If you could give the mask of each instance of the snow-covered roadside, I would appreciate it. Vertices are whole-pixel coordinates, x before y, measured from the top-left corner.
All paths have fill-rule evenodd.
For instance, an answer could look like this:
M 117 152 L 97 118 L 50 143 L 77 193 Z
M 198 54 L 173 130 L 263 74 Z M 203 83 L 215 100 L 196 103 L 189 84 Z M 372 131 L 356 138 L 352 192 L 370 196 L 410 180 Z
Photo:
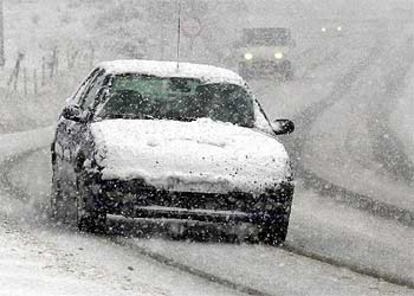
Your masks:
M 37 213 L 31 202 L 9 194 L 0 187 L 0 295 L 24 296 L 29 295 L 53 296 L 58 295 L 194 295 L 240 295 L 234 291 L 209 282 L 202 279 L 169 269 L 145 257 L 141 257 L 118 246 L 112 244 L 105 239 L 53 228 L 48 220 L 35 220 L 34 217 L 43 213 Z M 47 146 L 51 139 L 51 129 L 40 129 L 35 131 L 0 136 L 0 163 L 31 150 Z M 33 176 L 26 176 L 27 181 Z
M 45 128 L 11 134 L 6 134 L 0 135 L 0 165 L 5 161 L 11 159 L 13 161 L 14 157 L 26 152 L 34 150 L 47 146 L 52 140 L 53 132 L 51 127 Z M 28 205 L 25 201 L 17 200 L 12 203 L 6 198 L 6 193 L 1 191 L 0 192 L 0 201 L 1 213 L 8 215 L 12 215 L 15 213 L 24 213 L 24 216 L 32 216 L 32 205 Z M 4 168 L 0 166 L 0 174 L 3 173 Z
M 6 159 L 12 156 L 15 156 L 19 154 L 45 146 L 45 144 L 50 143 L 53 135 L 53 129 L 50 127 L 46 128 L 38 129 L 30 131 L 8 134 L 4 134 L 0 135 L 0 162 L 2 162 Z
M 156 296 L 165 295 L 240 295 L 239 293 L 201 279 L 169 269 L 144 257 L 140 256 L 126 248 L 122 248 L 103 238 L 88 236 L 66 231 L 40 228 L 26 225 L 14 224 L 1 218 L 0 226 L 0 295 L 9 296 L 20 296 L 34 295 L 39 296 L 74 295 L 109 295 L 152 295 Z
M 82 249 L 81 247 L 70 251 L 68 249 L 64 252 L 46 244 L 33 236 L 33 233 L 21 230 L 20 226 L 16 225 L 5 218 L 1 216 L 0 229 L 0 295 L 8 296 L 45 295 L 69 295 L 73 296 L 78 295 L 126 295 L 125 290 L 131 289 L 121 282 L 116 285 L 107 285 L 104 273 L 92 266 L 89 266 L 83 263 L 81 267 L 74 259 Z M 150 293 L 143 288 L 140 295 L 159 295 L 159 293 Z M 128 274 L 126 268 L 124 274 Z

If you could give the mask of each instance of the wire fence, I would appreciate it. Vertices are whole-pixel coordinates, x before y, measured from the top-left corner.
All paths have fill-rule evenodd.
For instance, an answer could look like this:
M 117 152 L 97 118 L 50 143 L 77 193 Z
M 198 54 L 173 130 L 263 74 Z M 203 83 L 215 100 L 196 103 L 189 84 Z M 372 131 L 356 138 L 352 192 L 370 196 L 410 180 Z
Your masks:
M 0 70 L 2 73 L 0 81 L 0 87 L 2 91 L 0 98 L 7 99 L 14 99 L 16 96 L 21 97 L 38 95 L 51 87 L 62 82 L 62 80 L 73 79 L 79 80 L 73 74 L 83 73 L 91 68 L 95 62 L 95 50 L 92 46 L 85 48 L 61 48 L 57 46 L 51 50 L 44 52 L 40 58 L 33 60 L 28 53 L 21 52 L 17 52 L 13 61 L 8 63 L 11 67 Z

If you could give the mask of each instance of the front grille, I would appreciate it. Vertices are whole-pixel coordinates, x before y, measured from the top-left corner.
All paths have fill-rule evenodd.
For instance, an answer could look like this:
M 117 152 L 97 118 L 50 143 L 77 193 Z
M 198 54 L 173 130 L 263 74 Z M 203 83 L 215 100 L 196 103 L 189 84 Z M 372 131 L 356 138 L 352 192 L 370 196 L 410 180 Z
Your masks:
M 158 206 L 175 208 L 226 211 L 234 211 L 249 212 L 269 207 L 278 207 L 286 205 L 286 202 L 290 204 L 293 193 L 293 186 L 291 182 L 286 182 L 280 185 L 274 190 L 270 190 L 258 196 L 249 193 L 233 192 L 225 194 L 202 193 L 190 192 L 174 192 L 156 189 L 155 187 L 144 185 L 143 181 L 135 180 L 130 181 L 106 181 L 102 187 L 102 191 L 105 198 L 105 202 L 108 207 L 125 207 L 125 205 L 136 206 Z
M 259 73 L 266 73 L 270 74 L 274 73 L 290 71 L 291 69 L 290 63 L 288 60 L 274 61 L 256 60 L 258 61 L 245 62 L 241 62 L 239 66 L 239 68 L 242 72 L 246 73 L 247 72 L 252 74 Z

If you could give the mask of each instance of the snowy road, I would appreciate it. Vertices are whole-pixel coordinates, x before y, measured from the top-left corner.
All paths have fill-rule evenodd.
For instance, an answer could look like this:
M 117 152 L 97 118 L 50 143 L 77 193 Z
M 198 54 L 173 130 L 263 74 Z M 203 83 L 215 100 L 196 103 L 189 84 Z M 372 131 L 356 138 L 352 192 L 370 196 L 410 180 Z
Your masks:
M 406 36 L 391 32 L 395 28 L 375 23 L 360 35 L 351 35 L 325 43 L 320 40 L 311 43 L 297 62 L 299 70 L 295 79 L 285 84 L 280 84 L 270 81 L 255 81 L 251 83 L 271 118 L 306 115 L 300 119 L 295 145 L 302 150 L 302 166 L 328 183 L 319 183 L 318 178 L 304 184 L 317 187 L 310 190 L 300 181 L 293 205 L 291 222 L 286 247 L 276 248 L 241 243 L 221 242 L 213 235 L 205 238 L 189 234 L 189 240 L 172 240 L 168 224 L 160 225 L 152 221 L 112 220 L 113 232 L 106 236 L 85 235 L 56 225 L 47 218 L 47 214 L 51 174 L 48 151 L 52 129 L 36 130 L 18 134 L 0 136 L 0 267 L 0 295 L 293 295 L 414 295 L 414 230 L 411 218 L 403 215 L 412 210 L 413 188 L 403 180 L 398 180 L 378 161 L 372 148 L 375 131 L 368 129 L 368 123 L 377 128 L 376 121 L 383 112 L 405 109 L 410 100 L 406 95 L 398 106 L 385 100 L 395 94 L 380 87 L 387 85 L 397 88 L 396 101 L 403 86 L 386 82 L 408 70 L 410 57 L 406 45 Z M 388 218 L 396 212 L 383 212 L 381 205 L 395 205 L 399 214 L 396 220 Z M 369 197 L 372 202 L 361 206 L 359 198 Z M 394 131 L 402 123 L 393 116 Z M 405 139 L 409 127 L 399 136 Z M 377 105 L 376 96 L 384 100 Z M 150 238 L 142 236 L 143 228 Z M 383 67 L 386 61 L 391 67 Z M 385 37 L 384 29 L 390 30 Z M 118 236 L 121 232 L 129 237 Z M 336 202 L 348 199 L 347 203 Z M 358 208 L 348 207 L 348 203 Z

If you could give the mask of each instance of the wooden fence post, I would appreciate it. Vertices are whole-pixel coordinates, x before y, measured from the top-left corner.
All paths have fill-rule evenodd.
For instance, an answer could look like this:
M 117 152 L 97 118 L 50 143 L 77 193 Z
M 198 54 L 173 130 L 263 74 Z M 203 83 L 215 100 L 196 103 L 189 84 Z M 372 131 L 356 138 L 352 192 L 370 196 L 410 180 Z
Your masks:
M 41 76 L 42 74 L 41 81 L 41 86 L 44 86 L 45 85 L 46 73 L 46 60 L 44 56 L 42 58 L 42 69 L 41 69 L 42 71 Z
M 34 69 L 33 74 L 33 80 L 34 94 L 37 95 L 38 93 L 38 86 L 37 75 L 37 71 L 38 70 Z
M 19 51 L 15 66 L 11 75 L 9 78 L 8 83 L 7 82 L 8 88 L 13 82 L 13 88 L 15 92 L 17 89 L 18 81 L 20 72 L 21 62 L 24 58 L 24 54 L 20 52 Z
M 25 66 L 23 69 L 23 78 L 24 94 L 26 95 L 28 94 L 27 83 L 28 83 L 27 80 L 28 76 L 27 78 L 27 70 Z

